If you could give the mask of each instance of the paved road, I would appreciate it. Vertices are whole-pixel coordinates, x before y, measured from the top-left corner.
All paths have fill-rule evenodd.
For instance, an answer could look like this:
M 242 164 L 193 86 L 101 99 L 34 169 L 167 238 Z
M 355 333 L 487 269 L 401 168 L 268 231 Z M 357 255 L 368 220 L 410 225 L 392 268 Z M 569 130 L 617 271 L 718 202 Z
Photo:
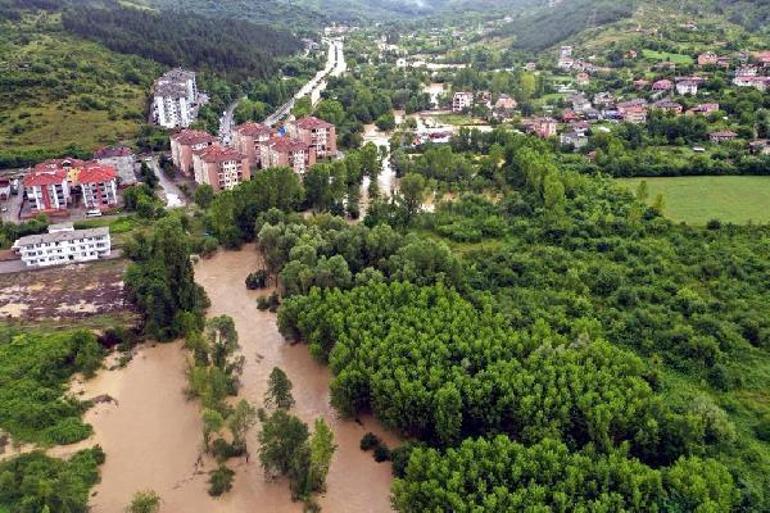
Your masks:
M 344 58 L 344 42 L 340 39 L 324 39 L 324 42 L 329 45 L 326 66 L 321 70 L 295 94 L 293 98 L 281 106 L 272 114 L 265 119 L 265 125 L 272 126 L 284 118 L 289 115 L 296 101 L 309 95 L 314 106 L 320 99 L 321 93 L 325 90 L 327 85 L 326 78 L 330 76 L 334 77 L 342 75 L 348 67 Z
M 163 191 L 161 199 L 164 199 L 166 204 L 166 208 L 175 208 L 184 207 L 186 203 L 183 194 L 176 184 L 171 181 L 160 168 L 157 155 L 145 159 L 145 160 L 159 178 L 159 183 Z
M 245 96 L 233 102 L 223 114 L 219 121 L 219 130 L 218 135 L 223 144 L 228 145 L 231 143 L 231 139 L 232 129 L 234 125 L 234 111 L 242 100 L 246 98 Z

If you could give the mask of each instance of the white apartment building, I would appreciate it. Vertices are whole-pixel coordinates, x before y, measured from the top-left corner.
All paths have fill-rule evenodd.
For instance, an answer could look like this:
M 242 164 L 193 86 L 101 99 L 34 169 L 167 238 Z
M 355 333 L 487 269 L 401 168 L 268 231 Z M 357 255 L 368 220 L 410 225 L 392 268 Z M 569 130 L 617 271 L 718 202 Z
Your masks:
M 195 73 L 180 69 L 175 69 L 166 73 L 157 80 L 154 86 L 153 111 L 153 119 L 159 125 L 168 129 L 188 127 L 195 119 L 200 101 L 200 96 L 197 86 Z
M 465 92 L 461 91 L 455 93 L 453 97 L 452 110 L 454 112 L 462 112 L 467 109 L 471 108 L 473 106 L 474 96 L 472 92 Z
M 49 226 L 49 233 L 22 237 L 15 242 L 13 248 L 21 256 L 21 260 L 29 267 L 43 267 L 96 260 L 110 255 L 111 247 L 111 241 L 108 227 L 101 227 L 83 230 L 74 230 L 72 223 L 65 223 Z

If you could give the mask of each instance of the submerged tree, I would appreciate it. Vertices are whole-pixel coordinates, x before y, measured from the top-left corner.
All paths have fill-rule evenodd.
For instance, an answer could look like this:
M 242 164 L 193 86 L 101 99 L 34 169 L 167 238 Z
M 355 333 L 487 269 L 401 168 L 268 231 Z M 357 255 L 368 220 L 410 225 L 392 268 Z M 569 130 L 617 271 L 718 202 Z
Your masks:
M 273 408 L 288 410 L 296 403 L 291 392 L 293 385 L 284 371 L 278 367 L 274 367 L 269 378 L 268 389 L 265 395 L 264 402 L 266 407 Z

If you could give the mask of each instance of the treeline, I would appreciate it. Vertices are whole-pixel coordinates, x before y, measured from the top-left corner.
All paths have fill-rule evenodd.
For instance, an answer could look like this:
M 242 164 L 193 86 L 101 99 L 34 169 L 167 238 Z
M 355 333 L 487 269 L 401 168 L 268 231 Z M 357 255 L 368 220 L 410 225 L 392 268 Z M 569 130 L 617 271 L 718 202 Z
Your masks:
M 101 43 L 115 51 L 143 56 L 169 66 L 178 66 L 201 70 L 208 70 L 233 79 L 267 78 L 278 69 L 273 56 L 289 54 L 300 49 L 300 42 L 289 33 L 235 19 L 210 18 L 199 15 L 165 10 L 157 12 L 124 7 L 117 2 L 108 2 L 104 8 L 98 8 L 75 5 L 65 9 L 62 14 L 62 22 L 65 29 L 85 38 Z

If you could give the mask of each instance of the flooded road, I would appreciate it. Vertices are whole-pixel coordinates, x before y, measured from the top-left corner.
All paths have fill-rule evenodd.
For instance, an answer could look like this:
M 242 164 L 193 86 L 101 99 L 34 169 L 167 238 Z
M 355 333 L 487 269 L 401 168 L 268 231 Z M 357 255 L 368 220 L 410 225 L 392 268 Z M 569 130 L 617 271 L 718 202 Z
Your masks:
M 196 265 L 196 281 L 204 287 L 211 300 L 210 316 L 228 314 L 235 320 L 242 352 L 246 358 L 239 395 L 260 406 L 266 390 L 267 379 L 273 367 L 281 367 L 292 381 L 296 405 L 292 411 L 309 424 L 318 416 L 323 416 L 333 430 L 338 448 L 333 458 L 327 481 L 327 493 L 318 499 L 324 511 L 338 513 L 383 513 L 391 511 L 389 500 L 391 477 L 389 464 L 376 464 L 370 454 L 359 450 L 360 438 L 368 431 L 376 432 L 393 447 L 397 442 L 371 418 L 362 419 L 362 424 L 340 418 L 330 404 L 329 384 L 330 376 L 329 370 L 312 359 L 306 345 L 288 345 L 278 331 L 275 314 L 257 311 L 256 298 L 266 292 L 248 291 L 244 285 L 245 277 L 259 265 L 259 256 L 252 244 L 239 251 L 218 252 L 215 256 Z M 284 482 L 266 483 L 256 456 L 247 464 L 241 460 L 231 460 L 231 467 L 238 472 L 233 490 L 218 502 L 217 511 L 250 512 L 298 512 L 302 510 L 301 504 L 291 502 L 288 484 Z M 252 452 L 256 451 L 255 430 L 248 438 Z

